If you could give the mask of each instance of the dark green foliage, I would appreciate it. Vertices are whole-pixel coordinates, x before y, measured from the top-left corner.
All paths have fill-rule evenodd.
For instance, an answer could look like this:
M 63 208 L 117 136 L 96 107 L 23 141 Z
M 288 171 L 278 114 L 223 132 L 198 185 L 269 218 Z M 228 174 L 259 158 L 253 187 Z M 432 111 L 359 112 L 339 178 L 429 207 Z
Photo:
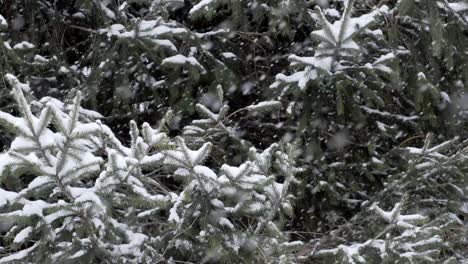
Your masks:
M 79 260 L 86 263 L 97 262 L 178 261 L 236 263 L 338 262 L 343 263 L 457 263 L 467 258 L 467 148 L 468 22 L 468 4 L 462 0 L 392 0 L 388 1 L 334 0 L 301 1 L 297 0 L 101 0 L 52 1 L 46 0 L 0 1 L 0 111 L 15 116 L 29 107 L 34 114 L 44 113 L 48 129 L 55 133 L 63 132 L 56 113 L 70 113 L 71 109 L 48 95 L 68 103 L 80 91 L 83 107 L 97 112 L 80 112 L 81 123 L 107 124 L 100 132 L 83 133 L 82 137 L 99 144 L 87 151 L 102 159 L 97 170 L 69 184 L 91 189 L 104 174 L 111 179 L 123 171 L 139 180 L 113 187 L 97 195 L 107 204 L 109 217 L 124 222 L 136 233 L 153 237 L 139 259 L 126 255 L 112 261 L 113 251 L 81 240 L 98 232 L 80 220 L 71 225 L 78 231 L 61 234 L 63 240 L 74 244 L 57 261 L 65 263 L 83 247 L 90 251 Z M 34 244 L 17 245 L 11 241 L 22 229 L 35 225 L 30 241 L 43 241 L 37 251 L 37 261 L 47 262 L 51 257 L 40 250 L 55 243 L 47 237 L 48 227 L 34 217 L 20 220 L 17 226 L 0 234 L 0 249 L 12 254 Z M 16 167 L 1 161 L 0 190 L 21 192 L 42 173 L 35 164 Z M 28 191 L 25 199 L 58 201 L 64 199 L 86 216 L 94 213 L 84 204 L 76 205 L 59 181 L 38 191 Z M 26 134 L 2 113 L 0 120 L 0 146 L 6 154 L 15 149 L 14 139 Z M 190 153 L 192 149 L 204 152 L 196 162 L 185 156 L 183 160 L 151 162 L 133 172 L 132 162 L 157 153 L 169 156 Z M 121 225 L 104 221 L 110 232 L 98 239 L 115 245 L 128 243 Z M 18 109 L 14 105 L 8 81 L 26 94 Z M 29 150 L 43 156 L 54 147 L 37 145 L 25 151 L 19 159 L 25 162 Z M 157 144 L 150 144 L 155 131 L 169 136 Z M 270 188 L 276 184 L 287 187 L 280 196 L 272 195 Z M 1 214 L 21 209 L 21 202 L 5 209 Z M 63 107 L 49 113 L 48 102 Z M 147 193 L 139 191 L 133 186 L 145 186 Z M 220 180 L 213 183 L 210 170 Z M 243 172 L 235 177 L 230 170 Z M 136 124 L 146 122 L 140 130 Z

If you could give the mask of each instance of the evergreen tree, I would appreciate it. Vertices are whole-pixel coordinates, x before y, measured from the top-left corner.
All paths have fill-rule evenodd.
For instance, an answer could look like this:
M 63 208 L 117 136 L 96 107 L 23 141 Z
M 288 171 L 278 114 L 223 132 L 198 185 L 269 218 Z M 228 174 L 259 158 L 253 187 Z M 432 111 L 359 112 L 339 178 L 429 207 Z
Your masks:
M 298 241 L 290 242 L 290 237 L 281 232 L 285 219 L 292 214 L 293 196 L 289 187 L 300 170 L 294 166 L 294 154 L 291 146 L 275 144 L 260 153 L 253 147 L 249 150 L 250 160 L 236 167 L 223 164 L 217 173 L 203 164 L 210 154 L 212 143 L 206 142 L 197 150 L 191 150 L 180 136 L 172 139 L 145 123 L 140 131 L 134 121 L 130 123 L 130 147 L 123 146 L 110 129 L 99 121 L 100 114 L 80 108 L 80 93 L 77 94 L 72 105 L 66 105 L 55 99 L 48 97 L 29 104 L 22 93 L 30 87 L 8 74 L 6 78 L 12 86 L 21 117 L 16 117 L 0 111 L 1 121 L 17 134 L 8 151 L 2 154 L 0 170 L 5 188 L 1 189 L 1 207 L 2 231 L 6 233 L 2 241 L 6 254 L 0 262 L 35 260 L 39 262 L 68 261 L 142 263 L 157 260 L 184 259 L 196 261 L 240 259 L 288 260 L 292 251 L 303 243 Z M 166 172 L 178 185 L 172 187 L 163 185 L 161 178 Z M 32 106 L 37 107 L 37 114 L 33 113 Z M 283 184 L 277 181 L 284 176 Z
M 24 1 L 0 0 L 0 245 L 0 263 L 311 263 L 463 263 L 467 257 L 468 188 L 466 179 L 467 113 L 465 89 L 468 84 L 468 4 L 464 0 L 314 1 L 286 0 L 137 0 Z

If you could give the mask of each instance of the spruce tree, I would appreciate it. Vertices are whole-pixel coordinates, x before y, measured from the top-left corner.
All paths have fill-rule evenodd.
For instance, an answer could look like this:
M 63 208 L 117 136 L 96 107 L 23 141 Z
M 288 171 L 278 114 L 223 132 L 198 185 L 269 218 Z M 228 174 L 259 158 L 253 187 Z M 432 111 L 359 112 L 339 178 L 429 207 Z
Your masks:
M 406 0 L 378 1 L 220 0 L 56 1 L 44 0 L 22 1 L 2 0 L 0 12 L 0 263 L 338 263 L 463 263 L 467 258 L 468 189 L 466 180 L 467 116 L 465 88 L 468 83 L 467 60 L 468 5 L 462 0 Z
M 0 170 L 5 188 L 1 189 L 1 206 L 2 232 L 6 232 L 2 242 L 5 253 L 0 262 L 29 261 L 48 262 L 57 261 L 61 262 L 78 261 L 92 262 L 145 263 L 157 260 L 185 259 L 192 261 L 228 261 L 232 259 L 257 261 L 281 259 L 290 261 L 292 251 L 303 244 L 298 241 L 290 241 L 290 237 L 281 232 L 285 219 L 291 216 L 294 197 L 289 187 L 295 182 L 294 175 L 301 171 L 295 164 L 293 146 L 275 144 L 260 153 L 252 146 L 249 151 L 249 160 L 237 167 L 224 164 L 215 171 L 203 165 L 210 154 L 212 143 L 206 142 L 196 150 L 191 150 L 180 136 L 173 139 L 146 123 L 139 130 L 135 122 L 130 123 L 130 147 L 125 147 L 109 128 L 97 119 L 103 116 L 80 107 L 80 92 L 76 96 L 71 106 L 49 97 L 29 103 L 23 94 L 29 87 L 11 75 L 7 75 L 21 115 L 17 117 L 0 111 L 1 121 L 17 134 L 8 151 L 2 154 Z M 162 177 L 167 173 L 177 185 L 164 186 Z M 281 176 L 285 178 L 283 183 L 277 182 Z

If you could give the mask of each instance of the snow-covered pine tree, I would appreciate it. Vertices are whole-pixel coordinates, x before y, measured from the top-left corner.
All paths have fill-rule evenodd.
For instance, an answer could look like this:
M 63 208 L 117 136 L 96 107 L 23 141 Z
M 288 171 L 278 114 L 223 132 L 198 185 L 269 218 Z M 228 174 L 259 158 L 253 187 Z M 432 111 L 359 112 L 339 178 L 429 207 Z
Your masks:
M 223 62 L 218 59 L 205 48 L 204 43 L 211 34 L 197 34 L 175 21 L 166 21 L 161 17 L 157 16 L 152 19 L 136 19 L 126 23 L 127 27 L 121 24 L 113 24 L 98 31 L 107 40 L 102 47 L 99 67 L 93 67 L 90 77 L 90 81 L 95 84 L 88 87 L 98 87 L 105 84 L 107 79 L 117 80 L 119 84 L 116 90 L 112 91 L 113 87 L 109 87 L 114 94 L 133 105 L 131 111 L 144 114 L 155 110 L 150 107 L 169 105 L 176 111 L 182 110 L 186 111 L 193 106 L 192 95 L 197 90 L 200 82 L 211 82 L 215 80 L 228 86 L 232 85 L 233 79 L 229 70 Z M 112 61 L 108 60 L 110 55 L 120 59 Z M 129 71 L 120 66 L 131 67 Z M 126 56 L 121 56 L 124 50 Z M 95 53 L 92 59 L 96 59 Z
M 153 124 L 160 118 L 158 110 L 170 107 L 176 112 L 193 113 L 194 102 L 191 98 L 195 98 L 202 85 L 208 88 L 213 82 L 222 83 L 226 88 L 236 83 L 233 74 L 222 60 L 226 60 L 217 50 L 214 54 L 210 50 L 211 39 L 223 32 L 193 32 L 188 26 L 175 21 L 172 14 L 181 8 L 177 1 L 138 1 L 138 3 L 122 1 L 118 5 L 109 1 L 97 1 L 87 0 L 52 5 L 47 1 L 37 1 L 29 7 L 23 0 L 13 4 L 9 8 L 12 17 L 8 17 L 8 21 L 20 29 L 8 27 L 3 34 L 6 23 L 2 22 L 1 51 L 4 55 L 5 63 L 0 65 L 2 72 L 10 72 L 28 79 L 34 92 L 40 97 L 46 94 L 62 98 L 79 90 L 83 93 L 84 105 L 101 112 L 106 116 L 109 122 L 118 123 L 141 118 Z M 43 28 L 54 28 L 49 33 L 37 28 Z M 27 32 L 27 41 L 19 31 Z M 21 76 L 25 72 L 31 73 L 26 76 Z M 66 43 L 59 40 L 66 37 Z M 60 27 L 52 26 L 60 23 Z M 22 15 L 23 10 L 28 16 Z
M 290 144 L 274 144 L 260 153 L 247 141 L 243 139 L 231 117 L 237 114 L 242 115 L 258 112 L 268 112 L 278 107 L 279 102 L 264 102 L 241 109 L 234 113 L 228 114 L 229 108 L 226 104 L 221 107 L 217 114 L 204 105 L 198 104 L 197 109 L 204 118 L 195 120 L 183 129 L 183 135 L 186 140 L 178 139 L 179 150 L 169 150 L 166 154 L 175 158 L 167 161 L 176 165 L 174 175 L 189 183 L 180 195 L 178 201 L 171 210 L 171 220 L 178 224 L 176 233 L 185 231 L 171 242 L 175 249 L 179 248 L 188 254 L 198 254 L 208 261 L 275 261 L 279 258 L 283 263 L 293 260 L 292 252 L 302 244 L 298 241 L 291 244 L 289 236 L 282 233 L 286 219 L 293 215 L 292 207 L 295 197 L 291 191 L 293 184 L 298 182 L 293 176 L 302 170 L 295 166 L 296 149 Z M 211 163 L 220 164 L 229 160 L 231 165 L 223 164 L 217 174 L 208 167 L 198 165 L 195 158 L 189 158 L 198 152 L 188 150 L 186 143 L 201 149 L 208 149 L 212 152 Z M 224 103 L 223 87 L 217 86 L 217 102 Z M 256 248 L 263 252 L 259 256 Z M 184 157 L 184 150 L 189 154 Z M 248 158 L 246 162 L 241 161 Z
M 34 105 L 39 106 L 38 114 L 34 114 L 22 91 L 27 85 L 19 82 L 13 75 L 6 75 L 13 88 L 13 93 L 17 102 L 21 117 L 16 117 L 0 111 L 1 122 L 14 129 L 17 135 L 8 151 L 2 154 L 1 171 L 1 180 L 6 189 L 1 189 L 1 212 L 4 253 L 0 259 L 2 263 L 33 261 L 42 263 L 55 262 L 65 263 L 71 261 L 99 262 L 128 261 L 140 262 L 155 258 L 155 250 L 148 244 L 151 238 L 141 233 L 142 226 L 131 227 L 131 219 L 125 213 L 129 214 L 138 209 L 128 208 L 129 203 L 135 206 L 141 204 L 154 210 L 161 204 L 167 204 L 170 199 L 162 195 L 150 196 L 138 178 L 143 165 L 155 166 L 158 161 L 157 157 L 137 152 L 146 150 L 141 138 L 136 139 L 131 149 L 124 148 L 107 127 L 96 121 L 85 121 L 90 117 L 101 117 L 96 113 L 84 110 L 80 106 L 80 93 L 76 96 L 72 106 L 68 107 L 56 100 L 45 98 Z M 110 193 L 114 196 L 109 199 L 111 185 L 127 190 L 121 195 L 117 189 Z M 118 151 L 124 152 L 126 160 L 115 153 Z M 103 150 L 109 154 L 105 161 L 102 156 Z M 157 144 L 158 135 L 154 135 L 153 144 Z M 101 166 L 105 166 L 106 170 L 101 173 Z M 119 214 L 124 214 L 125 218 L 118 218 Z M 143 199 L 146 203 L 136 202 Z
M 229 111 L 230 107 L 224 99 L 224 94 L 222 86 L 218 85 L 216 89 L 216 97 L 212 98 L 211 105 L 220 109 L 218 111 L 210 110 L 210 106 L 201 104 L 196 104 L 196 109 L 199 115 L 204 118 L 194 120 L 188 125 L 184 127 L 183 134 L 192 144 L 199 145 L 208 142 L 214 143 L 215 161 L 220 164 L 228 160 L 232 162 L 239 163 L 246 158 L 249 150 L 253 145 L 251 141 L 245 139 L 245 129 L 242 122 L 237 119 L 247 119 L 250 115 L 265 121 L 271 116 L 275 117 L 282 105 L 279 101 L 264 101 L 246 106 L 235 111 Z
M 226 262 L 239 261 L 269 262 L 274 261 L 293 261 L 292 252 L 302 245 L 300 241 L 289 242 L 290 237 L 281 231 L 287 217 L 292 215 L 292 201 L 294 197 L 290 192 L 290 185 L 299 169 L 294 166 L 293 154 L 286 151 L 282 151 L 278 145 L 273 145 L 259 154 L 255 148 L 250 149 L 250 160 L 238 166 L 222 165 L 218 174 L 206 166 L 199 165 L 208 154 L 211 145 L 206 143 L 197 151 L 189 150 L 183 140 L 179 137 L 177 149 L 164 152 L 166 156 L 165 163 L 177 167 L 174 175 L 183 179 L 186 183 L 170 211 L 169 221 L 176 223 L 169 245 L 169 249 L 178 250 L 191 259 L 199 258 L 208 261 Z M 283 183 L 278 182 L 280 176 L 285 178 Z
M 332 227 L 338 219 L 343 219 L 347 210 L 355 210 L 359 202 L 367 199 L 367 194 L 357 190 L 365 189 L 371 192 L 379 189 L 379 180 L 386 172 L 379 159 L 383 153 L 378 147 L 382 144 L 379 137 L 374 137 L 371 133 L 377 129 L 374 118 L 367 118 L 361 107 L 365 106 L 372 109 L 385 106 L 385 100 L 389 100 L 387 91 L 392 89 L 391 76 L 394 70 L 390 67 L 397 55 L 390 48 L 384 34 L 385 17 L 392 11 L 389 7 L 384 5 L 366 7 L 360 6 L 356 11 L 353 7 L 360 4 L 355 1 L 345 1 L 340 9 L 341 4 L 325 5 L 315 5 L 315 11 L 310 10 L 310 36 L 313 41 L 307 39 L 300 43 L 296 43 L 291 49 L 294 54 L 290 55 L 292 75 L 281 73 L 276 76 L 276 81 L 270 86 L 275 94 L 269 99 L 278 100 L 287 106 L 286 115 L 282 116 L 286 127 L 292 128 L 295 137 L 301 138 L 305 148 L 303 160 L 312 166 L 312 177 L 308 176 L 303 205 L 309 200 L 317 200 L 322 201 L 316 206 L 306 206 L 301 209 L 314 215 L 314 220 L 304 219 L 303 224 L 308 226 L 312 223 Z M 392 118 L 391 122 L 401 122 Z
M 380 216 L 387 224 L 383 230 L 372 239 L 368 240 L 363 243 L 355 242 L 349 245 L 340 245 L 333 249 L 325 249 L 317 251 L 313 256 L 324 261 L 337 261 L 341 263 L 364 263 L 373 262 L 396 263 L 416 263 L 420 262 L 429 263 L 441 263 L 438 261 L 449 261 L 443 263 L 451 263 L 457 259 L 450 257 L 440 259 L 441 253 L 441 249 L 446 249 L 448 245 L 443 240 L 443 231 L 449 230 L 455 226 L 451 217 L 446 215 L 435 221 L 430 222 L 428 218 L 420 214 L 402 214 L 402 204 L 397 202 L 391 211 L 384 211 L 378 205 L 373 204 L 370 209 Z M 456 219 L 456 224 L 460 224 L 459 219 Z M 442 222 L 447 220 L 450 222 Z
M 468 83 L 467 4 L 462 0 L 335 1 L 261 0 L 123 1 L 3 0 L 0 6 L 0 74 L 12 73 L 30 84 L 22 84 L 10 75 L 0 85 L 0 107 L 3 123 L 17 131 L 11 147 L 10 132 L 1 131 L 0 256 L 2 262 L 52 262 L 120 263 L 177 262 L 293 262 L 297 261 L 406 263 L 410 262 L 459 263 L 466 259 L 466 187 L 464 183 L 467 111 L 465 89 Z M 46 94 L 71 102 L 81 90 L 83 106 L 101 111 L 104 116 L 49 97 L 36 100 Z M 22 90 L 31 110 L 17 92 L 20 108 L 10 101 L 7 79 Z M 433 131 L 436 148 L 423 139 L 428 131 Z M 29 128 L 27 120 L 37 120 L 49 126 Z M 297 153 L 287 143 L 292 141 L 303 150 Z M 59 169 L 56 162 L 47 168 L 47 160 L 64 162 Z M 295 174 L 295 167 L 306 168 L 305 173 Z M 149 122 L 139 127 L 131 119 Z M 91 156 L 97 164 L 85 163 Z M 183 157 L 182 163 L 174 161 L 173 157 Z M 77 171 L 65 173 L 76 165 Z M 182 138 L 169 138 L 165 133 Z M 76 126 L 69 132 L 76 117 Z
M 405 168 L 400 172 L 390 176 L 385 184 L 385 189 L 375 196 L 373 203 L 366 202 L 362 204 L 363 211 L 354 218 L 349 227 L 334 233 L 333 241 L 340 241 L 340 237 L 359 237 L 368 240 L 347 242 L 332 249 L 321 249 L 311 253 L 312 257 L 322 261 L 340 261 L 340 263 L 364 263 L 373 262 L 396 263 L 458 263 L 466 258 L 465 249 L 468 242 L 461 237 L 466 236 L 467 225 L 464 220 L 467 214 L 467 184 L 465 175 L 467 158 L 467 142 L 456 138 L 431 147 L 432 135 L 429 134 L 422 148 L 408 147 L 388 154 L 388 159 L 393 155 L 403 155 L 399 160 L 406 160 L 405 164 L 401 162 L 394 163 Z M 383 209 L 384 203 L 392 210 L 387 211 Z M 328 245 L 317 245 L 322 248 Z M 366 224 L 358 223 L 363 220 Z
M 49 97 L 29 104 L 22 93 L 29 85 L 19 82 L 13 75 L 7 75 L 20 111 L 21 118 L 0 111 L 1 122 L 13 129 L 17 135 L 7 152 L 1 154 L 0 174 L 2 182 L 0 212 L 3 237 L 0 243 L 5 252 L 0 262 L 22 262 L 34 260 L 41 262 L 66 262 L 70 261 L 140 263 L 167 260 L 209 261 L 234 259 L 293 262 L 293 252 L 303 243 L 290 241 L 291 237 L 282 231 L 287 220 L 292 214 L 294 197 L 291 192 L 295 174 L 301 170 L 295 166 L 295 152 L 291 145 L 275 144 L 261 152 L 252 147 L 249 153 L 250 159 L 237 167 L 224 164 L 217 171 L 205 166 L 212 144 L 206 141 L 198 150 L 191 150 L 180 136 L 173 140 L 145 123 L 140 131 L 134 121 L 130 123 L 130 147 L 125 147 L 108 127 L 96 120 L 100 115 L 80 107 L 80 93 L 76 96 L 71 106 Z M 162 184 L 168 180 L 178 184 L 174 186 Z M 161 178 L 169 172 L 168 179 Z
M 355 0 L 347 1 L 340 19 L 330 23 L 325 14 L 318 5 L 315 12 L 310 15 L 316 19 L 321 28 L 310 33 L 311 38 L 315 39 L 319 44 L 312 48 L 305 48 L 301 51 L 303 55 L 290 54 L 291 67 L 302 69 L 288 76 L 284 74 L 278 74 L 274 83 L 269 87 L 276 88 L 287 86 L 281 93 L 282 97 L 291 85 L 299 87 L 303 94 L 308 92 L 308 86 L 314 86 L 310 89 L 324 90 L 329 93 L 337 95 L 337 113 L 343 114 L 346 101 L 354 101 L 360 98 L 377 101 L 382 105 L 382 100 L 377 95 L 374 85 L 381 81 L 379 74 L 392 74 L 392 69 L 385 65 L 394 58 L 395 54 L 383 45 L 384 41 L 382 30 L 375 26 L 389 10 L 386 4 L 367 13 L 354 17 L 352 16 Z M 328 9 L 326 14 L 335 14 L 339 12 L 335 9 Z M 309 53 L 313 50 L 313 56 L 303 56 Z
M 465 26 L 444 7 L 444 2 L 429 1 L 427 5 L 413 1 L 400 1 L 396 7 L 393 3 L 374 5 L 367 5 L 358 1 L 344 1 L 342 10 L 341 4 L 335 3 L 317 8 L 311 15 L 321 29 L 312 28 L 311 38 L 316 42 L 304 41 L 290 58 L 293 62 L 292 74 L 278 73 L 276 82 L 271 85 L 276 94 L 267 98 L 281 101 L 288 106 L 286 125 L 293 127 L 296 134 L 304 138 L 306 156 L 303 160 L 311 162 L 315 177 L 306 179 L 312 183 L 308 187 L 304 201 L 315 199 L 323 202 L 318 206 L 307 206 L 304 210 L 314 210 L 317 219 L 306 224 L 330 222 L 327 226 L 332 226 L 337 219 L 346 220 L 346 207 L 356 211 L 361 201 L 366 201 L 371 193 L 383 187 L 383 180 L 393 171 L 382 161 L 383 155 L 401 143 L 406 144 L 413 140 L 421 138 L 421 134 L 430 129 L 442 131 L 441 139 L 460 133 L 454 130 L 462 121 L 453 118 L 463 94 L 463 87 L 466 82 L 465 59 L 455 59 L 452 55 L 440 56 L 440 62 L 434 58 L 437 53 L 433 52 L 422 53 L 419 49 L 432 49 L 432 38 L 430 32 L 441 26 L 446 45 L 443 51 L 466 50 L 463 34 Z M 418 67 L 410 67 L 405 63 L 409 57 Z M 408 12 L 402 10 L 402 5 L 413 3 Z M 451 63 L 452 71 L 447 71 L 443 63 Z M 358 7 L 352 12 L 353 5 Z M 465 10 L 457 13 L 464 14 Z M 427 62 L 433 60 L 434 64 Z

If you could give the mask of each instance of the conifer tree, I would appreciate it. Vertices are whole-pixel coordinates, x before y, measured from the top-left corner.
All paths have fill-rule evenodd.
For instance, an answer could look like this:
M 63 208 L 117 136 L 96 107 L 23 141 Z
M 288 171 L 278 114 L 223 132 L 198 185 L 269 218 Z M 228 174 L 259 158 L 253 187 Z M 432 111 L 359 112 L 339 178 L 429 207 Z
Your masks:
M 300 246 L 301 242 L 290 242 L 290 237 L 281 232 L 286 218 L 291 216 L 294 197 L 290 192 L 290 186 L 295 182 L 294 175 L 301 170 L 296 167 L 292 146 L 275 144 L 260 153 L 252 147 L 249 153 L 250 159 L 237 167 L 225 164 L 220 167 L 218 173 L 204 165 L 213 145 L 207 141 L 197 150 L 191 150 L 180 136 L 171 141 L 165 134 L 144 123 L 140 132 L 135 122 L 130 123 L 130 147 L 125 147 L 109 128 L 96 119 L 101 115 L 80 108 L 80 93 L 70 106 L 48 97 L 29 105 L 22 92 L 29 86 L 20 82 L 13 75 L 7 75 L 22 117 L 16 117 L 0 111 L 1 122 L 15 131 L 17 135 L 8 151 L 2 154 L 1 172 L 2 180 L 7 187 L 1 189 L 1 214 L 5 236 L 1 243 L 8 249 L 0 262 L 35 260 L 40 262 L 69 261 L 140 263 L 156 260 L 185 259 L 194 261 L 209 260 L 228 260 L 232 258 L 258 260 L 291 259 L 292 250 Z M 162 185 L 160 171 L 168 172 L 171 179 L 181 183 L 181 188 L 172 188 Z M 278 183 L 279 177 L 284 177 L 284 183 Z
M 403 154 L 407 161 L 403 166 L 407 169 L 390 176 L 385 184 L 386 188 L 375 197 L 379 202 L 362 205 L 368 212 L 356 216 L 355 222 L 365 220 L 369 225 L 365 228 L 341 230 L 343 237 L 347 235 L 369 239 L 363 242 L 353 242 L 340 245 L 333 249 L 323 249 L 312 253 L 315 258 L 329 261 L 333 259 L 345 263 L 383 262 L 388 263 L 457 263 L 465 258 L 463 251 L 467 241 L 456 239 L 458 233 L 466 234 L 466 224 L 463 220 L 466 215 L 466 183 L 464 173 L 466 166 L 466 142 L 462 142 L 460 146 L 454 147 L 459 141 L 459 137 L 431 147 L 432 137 L 429 133 L 422 148 L 409 147 L 395 151 Z M 379 205 L 381 201 L 392 206 L 391 211 L 386 211 Z M 380 201 L 379 197 L 389 197 L 385 200 Z M 381 221 L 387 223 L 382 226 Z
M 0 1 L 0 263 L 332 263 L 462 263 L 467 257 L 467 220 L 468 190 L 466 179 L 467 113 L 465 89 L 468 84 L 467 56 L 468 6 L 464 0 L 401 0 L 385 1 L 211 0 L 31 1 Z

